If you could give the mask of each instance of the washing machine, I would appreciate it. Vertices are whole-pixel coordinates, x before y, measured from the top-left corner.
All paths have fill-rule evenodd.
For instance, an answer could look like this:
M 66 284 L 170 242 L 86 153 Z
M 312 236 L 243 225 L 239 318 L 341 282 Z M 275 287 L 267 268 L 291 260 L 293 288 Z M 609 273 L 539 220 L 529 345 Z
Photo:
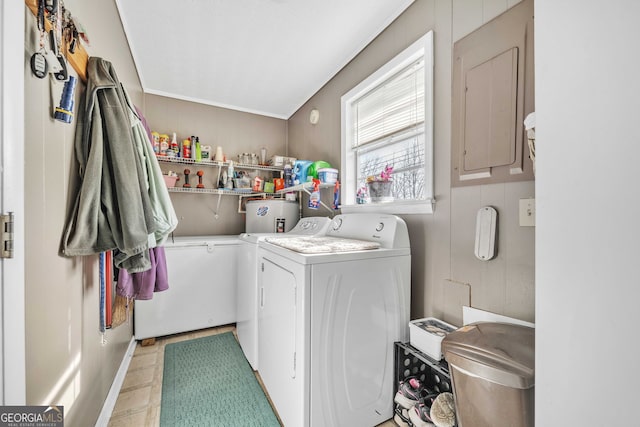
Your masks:
M 394 362 L 394 342 L 408 340 L 408 325 L 410 314 L 410 243 L 406 225 L 400 217 L 378 214 L 346 214 L 336 216 L 323 236 L 288 236 L 277 239 L 266 238 L 258 244 L 259 269 L 259 372 L 284 426 L 375 426 L 391 418 L 393 414 Z
M 257 260 L 258 242 L 267 237 L 284 236 L 301 236 L 324 235 L 331 221 L 328 217 L 307 217 L 299 220 L 297 224 L 286 233 L 244 233 L 239 236 L 241 244 L 237 266 L 237 272 L 238 284 L 237 288 L 236 309 L 237 318 L 236 323 L 236 329 L 239 342 L 245 356 L 254 370 L 258 370 L 258 266 Z

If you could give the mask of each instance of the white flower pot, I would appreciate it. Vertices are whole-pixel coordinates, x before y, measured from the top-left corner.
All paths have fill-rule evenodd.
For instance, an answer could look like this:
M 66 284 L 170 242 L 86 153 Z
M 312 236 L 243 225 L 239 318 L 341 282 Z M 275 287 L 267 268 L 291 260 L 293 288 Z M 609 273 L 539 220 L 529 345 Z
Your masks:
M 375 203 L 384 203 L 393 202 L 394 198 L 392 193 L 393 185 L 393 181 L 374 181 L 366 183 L 371 201 Z

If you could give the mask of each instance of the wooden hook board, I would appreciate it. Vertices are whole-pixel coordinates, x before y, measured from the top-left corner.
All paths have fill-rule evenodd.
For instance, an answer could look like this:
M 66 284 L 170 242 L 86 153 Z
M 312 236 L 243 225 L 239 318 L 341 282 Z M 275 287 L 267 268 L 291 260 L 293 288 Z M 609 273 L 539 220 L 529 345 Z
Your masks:
M 60 47 L 60 51 L 64 54 L 68 62 L 74 69 L 77 73 L 79 78 L 86 83 L 87 77 L 86 73 L 89 55 L 80 43 L 77 43 L 74 53 L 69 52 L 69 42 L 65 40 L 61 42 L 65 45 Z M 38 0 L 25 0 L 25 4 L 37 18 L 38 12 Z M 47 32 L 51 30 L 52 26 L 48 19 L 45 19 L 45 27 Z

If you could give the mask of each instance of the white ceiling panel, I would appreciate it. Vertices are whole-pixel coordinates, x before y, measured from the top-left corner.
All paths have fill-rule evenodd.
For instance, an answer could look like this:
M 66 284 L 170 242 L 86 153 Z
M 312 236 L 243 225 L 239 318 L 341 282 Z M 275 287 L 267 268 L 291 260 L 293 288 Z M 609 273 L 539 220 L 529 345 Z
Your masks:
M 414 1 L 411 0 L 122 0 L 116 0 L 144 92 L 281 118 L 288 118 Z

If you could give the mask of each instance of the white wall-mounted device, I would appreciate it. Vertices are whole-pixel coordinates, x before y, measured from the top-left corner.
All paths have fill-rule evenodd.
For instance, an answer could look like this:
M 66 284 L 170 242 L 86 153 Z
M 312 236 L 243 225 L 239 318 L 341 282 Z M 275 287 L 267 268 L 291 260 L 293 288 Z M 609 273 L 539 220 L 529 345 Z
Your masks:
M 497 210 L 492 207 L 486 206 L 478 210 L 476 221 L 475 254 L 478 259 L 485 261 L 489 260 L 495 257 L 496 253 Z
M 317 108 L 313 108 L 310 112 L 309 119 L 310 123 L 314 125 L 318 123 L 319 122 L 320 114 L 319 110 Z

